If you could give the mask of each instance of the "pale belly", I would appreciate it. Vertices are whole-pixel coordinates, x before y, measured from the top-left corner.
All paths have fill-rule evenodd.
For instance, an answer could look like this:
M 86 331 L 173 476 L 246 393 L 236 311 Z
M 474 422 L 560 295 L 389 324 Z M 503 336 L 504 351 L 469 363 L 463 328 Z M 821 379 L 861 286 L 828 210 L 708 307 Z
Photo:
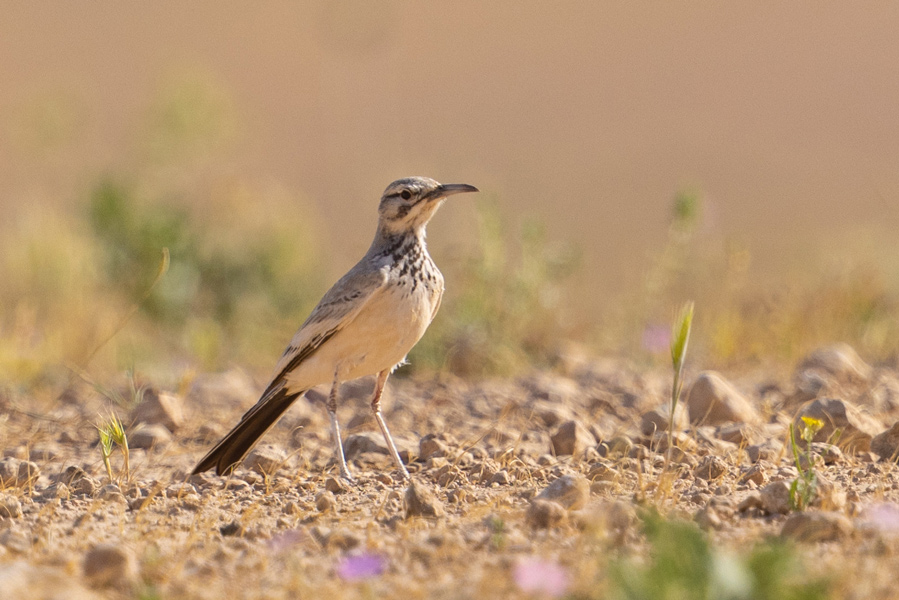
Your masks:
M 387 369 L 391 369 L 403 361 L 410 350 L 421 339 L 432 319 L 433 294 L 421 288 L 410 294 L 409 287 L 389 286 L 371 299 L 353 321 L 331 338 L 287 377 L 289 389 L 307 389 L 314 386 L 333 382 L 336 372 L 338 380 L 345 381 L 377 373 Z

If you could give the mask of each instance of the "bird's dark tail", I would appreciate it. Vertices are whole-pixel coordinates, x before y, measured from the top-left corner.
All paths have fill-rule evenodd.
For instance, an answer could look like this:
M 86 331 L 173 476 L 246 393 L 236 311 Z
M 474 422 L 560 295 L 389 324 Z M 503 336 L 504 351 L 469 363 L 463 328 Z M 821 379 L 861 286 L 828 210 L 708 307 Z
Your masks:
M 193 475 L 215 467 L 217 474 L 222 475 L 231 471 L 246 455 L 253 446 L 275 423 L 290 406 L 294 400 L 306 391 L 290 393 L 282 388 L 269 397 L 265 397 L 245 414 L 239 423 L 213 448 L 201 460 L 193 470 Z

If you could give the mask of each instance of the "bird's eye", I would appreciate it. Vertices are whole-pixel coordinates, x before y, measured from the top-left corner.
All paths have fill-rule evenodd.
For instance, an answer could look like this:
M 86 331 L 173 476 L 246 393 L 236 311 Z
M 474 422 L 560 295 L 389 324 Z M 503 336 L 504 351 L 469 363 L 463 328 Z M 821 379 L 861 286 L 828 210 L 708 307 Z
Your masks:
M 410 199 L 412 195 L 410 191 L 408 190 L 403 190 L 400 195 L 402 199 L 406 200 Z

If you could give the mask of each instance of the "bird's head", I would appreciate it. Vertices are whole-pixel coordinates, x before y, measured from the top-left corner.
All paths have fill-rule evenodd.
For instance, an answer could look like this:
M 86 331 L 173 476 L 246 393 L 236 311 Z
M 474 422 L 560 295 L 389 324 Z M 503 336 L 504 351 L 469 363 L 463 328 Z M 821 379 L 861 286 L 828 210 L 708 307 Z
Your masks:
M 423 177 L 410 177 L 395 181 L 388 186 L 382 196 L 379 207 L 379 226 L 384 233 L 395 235 L 423 228 L 440 206 L 445 198 L 454 194 L 479 191 L 476 187 L 465 184 L 442 184 L 432 179 Z

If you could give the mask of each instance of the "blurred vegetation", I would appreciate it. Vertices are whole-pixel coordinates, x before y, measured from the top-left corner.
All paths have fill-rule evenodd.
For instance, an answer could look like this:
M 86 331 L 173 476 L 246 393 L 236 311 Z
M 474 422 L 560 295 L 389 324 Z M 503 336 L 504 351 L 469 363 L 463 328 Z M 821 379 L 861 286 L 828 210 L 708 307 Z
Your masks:
M 133 154 L 66 197 L 17 204 L 0 225 L 0 378 L 24 387 L 61 380 L 68 368 L 170 372 L 175 368 L 219 369 L 234 363 L 266 371 L 296 326 L 300 324 L 329 283 L 328 242 L 316 236 L 320 224 L 313 210 L 294 194 L 274 184 L 231 180 L 216 171 L 241 133 L 234 103 L 213 78 L 201 73 L 176 73 L 163 83 L 135 137 Z M 872 361 L 896 361 L 899 350 L 899 266 L 886 258 L 897 249 L 895 242 L 872 243 L 879 252 L 843 250 L 838 262 L 823 254 L 784 278 L 763 281 L 752 269 L 752 256 L 746 245 L 705 235 L 706 201 L 700 189 L 684 189 L 673 196 L 668 230 L 648 259 L 642 285 L 620 290 L 618 299 L 591 308 L 590 321 L 573 326 L 572 294 L 582 267 L 577 247 L 550 239 L 543 225 L 532 217 L 513 230 L 495 199 L 482 195 L 474 204 L 478 224 L 476 246 L 464 255 L 439 261 L 449 281 L 440 314 L 411 356 L 411 373 L 444 370 L 467 376 L 516 373 L 533 365 L 549 365 L 569 338 L 585 342 L 588 351 L 624 354 L 661 363 L 668 353 L 671 315 L 689 297 L 698 305 L 691 350 L 695 363 L 717 368 L 771 361 L 787 364 L 817 345 L 844 340 Z M 52 146 L 84 126 L 80 106 L 69 110 L 64 99 L 40 98 L 38 109 L 24 112 L 15 130 L 29 153 L 41 160 L 40 144 Z M 172 260 L 166 276 L 152 286 L 164 247 Z
M 519 236 L 509 236 L 496 200 L 485 196 L 474 203 L 478 220 L 478 243 L 473 253 L 461 259 L 458 264 L 443 267 L 450 285 L 438 314 L 425 337 L 410 354 L 413 367 L 431 370 L 444 368 L 461 375 L 507 374 L 520 370 L 527 365 L 546 364 L 560 343 L 573 332 L 566 322 L 569 311 L 566 301 L 566 284 L 579 265 L 579 253 L 574 246 L 549 243 L 543 224 L 533 219 L 524 222 Z
M 325 284 L 314 214 L 294 195 L 275 185 L 223 180 L 209 175 L 209 165 L 223 156 L 236 130 L 230 103 L 211 79 L 182 73 L 168 80 L 149 110 L 130 163 L 96 178 L 83 193 L 73 193 L 72 199 L 49 198 L 47 202 L 18 207 L 0 229 L 0 378 L 27 386 L 67 379 L 69 366 L 79 372 L 90 362 L 98 369 L 170 370 L 176 364 L 214 370 L 235 361 L 251 366 L 270 362 L 287 334 L 309 312 Z M 168 272 L 151 288 L 165 248 L 171 257 Z M 273 348 L 263 360 L 259 348 Z
M 827 582 L 812 575 L 801 565 L 797 554 L 789 545 L 777 540 L 755 545 L 747 551 L 737 554 L 712 546 L 707 536 L 694 523 L 665 519 L 656 513 L 650 512 L 643 516 L 643 528 L 649 547 L 648 560 L 620 559 L 612 563 L 610 571 L 613 592 L 610 597 L 625 600 L 701 599 L 714 600 L 816 600 L 830 597 Z

